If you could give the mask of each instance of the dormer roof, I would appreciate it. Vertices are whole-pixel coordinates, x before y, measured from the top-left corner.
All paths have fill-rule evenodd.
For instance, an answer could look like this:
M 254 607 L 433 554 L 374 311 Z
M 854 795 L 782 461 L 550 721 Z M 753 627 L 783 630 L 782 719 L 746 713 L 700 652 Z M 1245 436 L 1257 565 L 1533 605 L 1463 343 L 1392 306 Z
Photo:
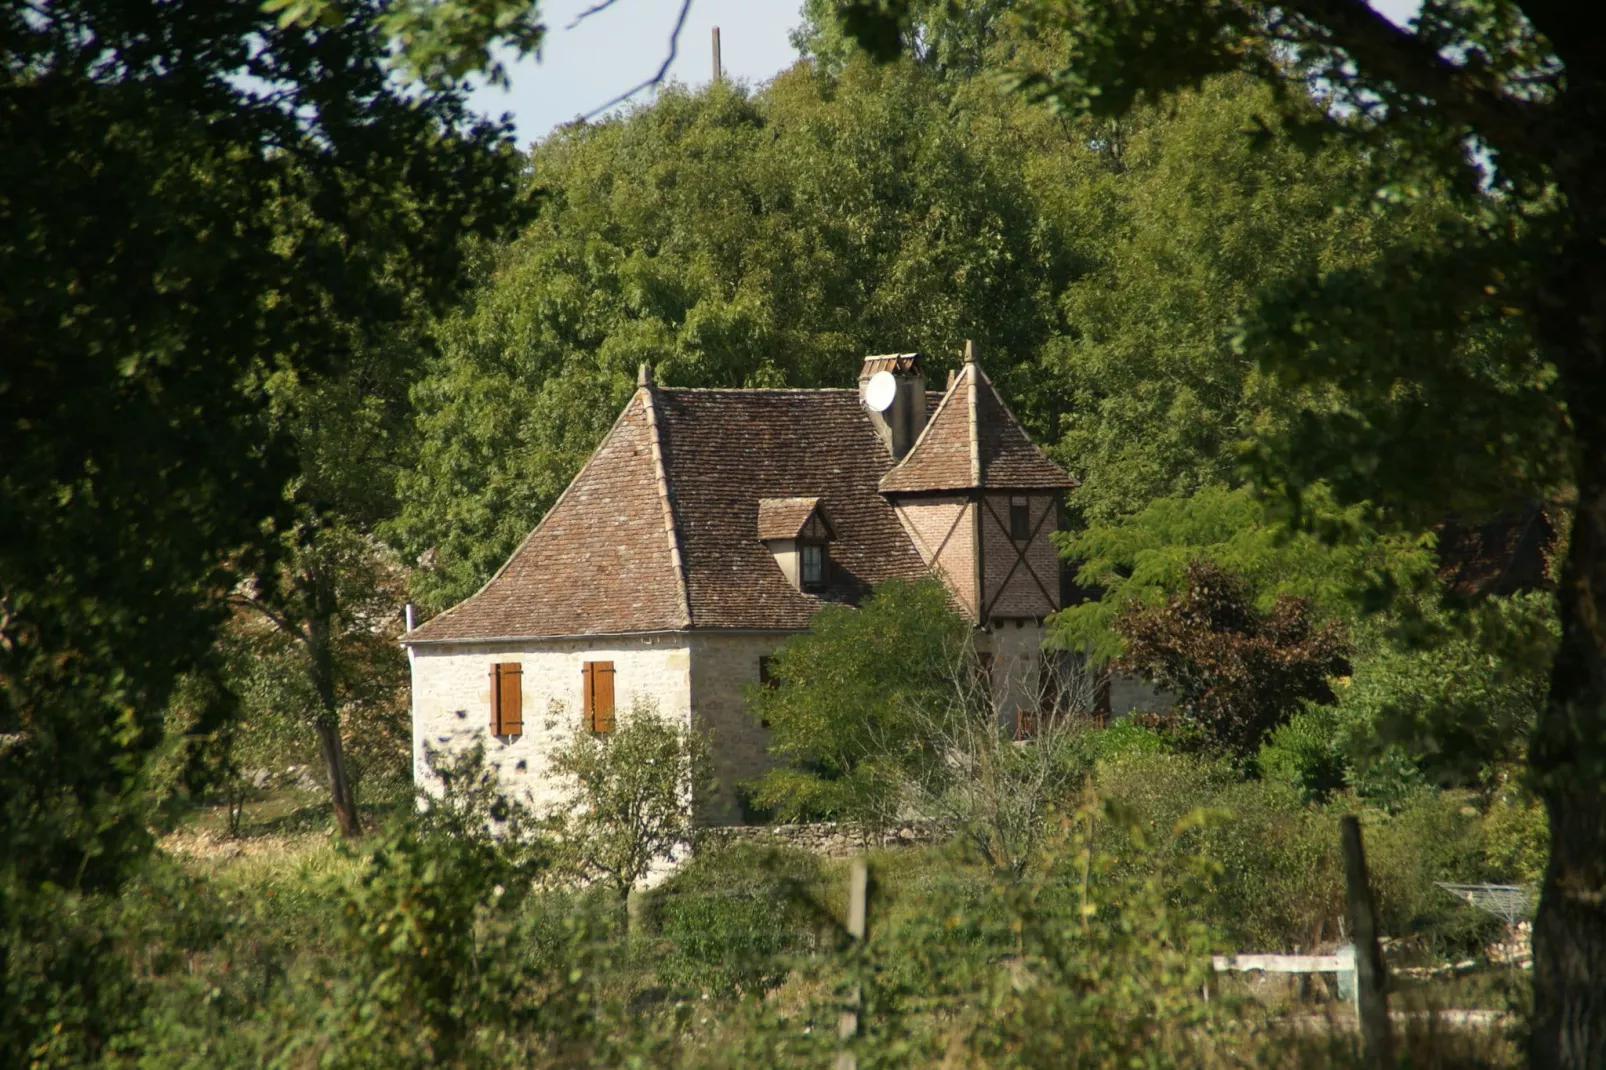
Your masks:
M 829 519 L 821 499 L 817 497 L 792 497 L 788 498 L 763 498 L 758 501 L 757 537 L 760 541 L 793 540 L 801 537 L 836 538 L 835 530 Z
M 1078 482 L 1031 441 L 977 362 L 967 359 L 962 371 L 956 376 L 910 452 L 880 480 L 880 491 L 885 494 L 896 494 L 979 489 L 1014 490 L 1066 490 L 1076 487 Z

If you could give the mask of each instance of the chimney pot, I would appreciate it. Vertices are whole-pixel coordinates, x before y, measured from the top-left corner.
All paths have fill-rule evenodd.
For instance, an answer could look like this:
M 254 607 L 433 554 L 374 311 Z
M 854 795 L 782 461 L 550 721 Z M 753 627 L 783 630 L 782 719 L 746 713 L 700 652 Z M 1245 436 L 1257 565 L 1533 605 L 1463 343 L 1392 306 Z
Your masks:
M 927 417 L 925 378 L 922 356 L 918 353 L 869 356 L 864 360 L 858 380 L 861 399 L 868 417 L 894 459 L 900 459 L 908 453 L 924 427 Z M 873 410 L 865 400 L 870 381 L 882 371 L 892 375 L 897 385 L 891 404 L 883 411 Z

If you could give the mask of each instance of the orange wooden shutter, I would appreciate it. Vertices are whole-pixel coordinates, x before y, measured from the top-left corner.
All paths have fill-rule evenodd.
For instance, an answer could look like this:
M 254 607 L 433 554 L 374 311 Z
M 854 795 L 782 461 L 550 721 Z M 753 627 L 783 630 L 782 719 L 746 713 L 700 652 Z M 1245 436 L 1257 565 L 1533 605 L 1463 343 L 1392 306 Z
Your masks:
M 611 662 L 593 662 L 592 680 L 595 693 L 592 706 L 594 729 L 597 733 L 608 733 L 614 730 L 614 668 Z
M 505 663 L 500 666 L 499 694 L 500 726 L 502 735 L 522 735 L 522 669 L 520 663 Z

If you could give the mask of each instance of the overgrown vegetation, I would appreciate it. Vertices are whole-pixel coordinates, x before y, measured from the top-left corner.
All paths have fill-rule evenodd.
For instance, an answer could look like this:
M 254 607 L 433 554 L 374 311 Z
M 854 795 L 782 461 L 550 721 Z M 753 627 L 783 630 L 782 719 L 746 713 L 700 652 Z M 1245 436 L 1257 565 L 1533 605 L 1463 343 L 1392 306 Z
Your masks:
M 1328 949 L 1342 938 L 1336 815 L 1362 812 L 1382 922 L 1395 964 L 1477 961 L 1503 932 L 1435 882 L 1543 884 L 1532 1057 L 1544 1067 L 1598 1064 L 1601 960 L 1600 841 L 1602 506 L 1601 287 L 1598 37 L 1569 30 L 1562 6 L 1426 0 L 1413 40 L 1354 4 L 1060 0 L 809 0 L 796 38 L 807 59 L 763 87 L 671 88 L 616 119 L 562 128 L 520 161 L 502 131 L 463 112 L 463 77 L 543 38 L 537 6 L 520 0 L 125 4 L 72 0 L 0 13 L 0 458 L 0 1064 L 25 1066 L 820 1066 L 835 1055 L 839 1013 L 856 997 L 860 1065 L 1347 1065 L 1349 1042 L 1291 1035 L 1272 1001 L 1209 975 L 1210 951 Z M 938 583 L 887 585 L 856 609 L 826 607 L 750 698 L 782 764 L 750 790 L 777 819 L 834 818 L 870 834 L 915 824 L 934 844 L 875 851 L 868 938 L 847 938 L 841 860 L 698 835 L 705 740 L 640 708 L 607 739 L 579 733 L 556 759 L 575 792 L 549 813 L 507 794 L 481 752 L 435 757 L 442 791 L 414 798 L 398 632 L 407 599 L 435 612 L 477 588 L 549 506 L 616 414 L 643 360 L 675 386 L 847 386 L 865 352 L 923 350 L 935 373 L 968 337 L 1036 438 L 1079 478 L 1062 547 L 1089 599 L 1052 620 L 1058 716 L 1004 721 L 996 684 Z M 1436 525 L 1536 501 L 1579 527 L 1551 548 L 1550 589 L 1468 598 L 1437 575 Z M 1109 664 L 1164 685 L 1181 703 L 1095 731 L 1085 720 Z M 1528 1013 L 1526 975 L 1508 969 L 1417 995 Z M 1510 1038 L 1453 1041 L 1428 1033 L 1410 1065 L 1514 1064 Z

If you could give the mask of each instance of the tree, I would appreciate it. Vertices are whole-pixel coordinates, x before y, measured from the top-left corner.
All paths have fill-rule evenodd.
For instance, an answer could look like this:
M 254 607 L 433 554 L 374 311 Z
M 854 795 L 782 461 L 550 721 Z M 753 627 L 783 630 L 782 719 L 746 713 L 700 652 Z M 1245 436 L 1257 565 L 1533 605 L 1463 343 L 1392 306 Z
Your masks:
M 414 589 L 422 603 L 439 610 L 479 588 L 554 501 L 632 392 L 639 363 L 652 363 L 659 381 L 679 386 L 850 386 L 866 352 L 957 353 L 967 336 L 1010 359 L 1029 360 L 1048 330 L 1044 296 L 1057 271 L 1030 217 L 1018 171 L 976 142 L 949 116 L 946 94 L 927 71 L 906 64 L 878 71 L 860 60 L 835 77 L 800 64 L 754 94 L 723 84 L 694 95 L 673 89 L 621 119 L 561 129 L 536 148 L 530 162 L 544 210 L 515 243 L 485 253 L 480 291 L 439 332 L 442 353 L 414 392 L 423 444 L 416 469 L 402 475 L 402 515 L 387 536 L 424 564 Z
M 1265 300 L 1247 322 L 1243 347 L 1283 384 L 1316 386 L 1291 429 L 1263 451 L 1268 477 L 1297 494 L 1319 472 L 1345 501 L 1368 500 L 1409 513 L 1495 493 L 1572 490 L 1572 531 L 1559 597 L 1561 636 L 1546 704 L 1531 739 L 1530 770 L 1551 817 L 1552 847 L 1536 923 L 1534 1063 L 1544 1067 L 1583 1067 L 1606 1062 L 1606 939 L 1606 633 L 1597 622 L 1606 597 L 1606 318 L 1606 126 L 1606 47 L 1591 9 L 1547 0 L 1428 0 L 1407 28 L 1354 0 L 1179 2 L 1175 0 L 1040 0 L 1027 6 L 1040 22 L 1066 36 L 1058 61 L 1021 74 L 1022 89 L 1071 112 L 1120 115 L 1142 94 L 1174 92 L 1224 70 L 1249 70 L 1301 109 L 1310 90 L 1322 99 L 1324 115 L 1303 129 L 1356 147 L 1372 176 L 1338 203 L 1384 211 L 1427 195 L 1448 196 L 1465 208 L 1460 219 L 1415 237 L 1373 272 L 1314 272 Z M 855 0 L 842 6 L 875 27 L 859 40 L 893 53 L 908 3 Z
M 912 732 L 939 760 L 908 767 L 894 758 L 899 801 L 915 814 L 959 835 L 993 870 L 1017 882 L 1043 863 L 1052 832 L 1052 814 L 1058 808 L 1066 814 L 1091 772 L 1096 749 L 1091 734 L 1098 686 L 1082 660 L 1066 657 L 1043 659 L 1034 686 L 1013 688 L 1008 668 L 995 674 L 980 671 L 972 651 L 960 647 L 944 671 L 948 687 L 940 704 L 905 708 Z M 1006 694 L 1026 703 L 1025 711 L 1001 708 Z
M 426 342 L 420 337 L 425 314 L 421 294 L 413 294 L 406 319 L 376 331 L 355 329 L 351 353 L 339 372 L 309 382 L 292 375 L 275 376 L 269 383 L 274 423 L 294 440 L 300 472 L 286 489 L 292 516 L 282 538 L 275 571 L 241 587 L 234 602 L 270 622 L 300 656 L 281 660 L 280 668 L 305 677 L 309 701 L 296 710 L 317 736 L 338 827 L 346 837 L 359 833 L 360 821 L 342 733 L 342 712 L 378 712 L 362 730 L 379 735 L 385 706 L 393 708 L 405 677 L 406 661 L 397 645 L 406 594 L 406 570 L 372 533 L 395 514 L 397 475 L 410 466 L 418 450 L 408 392 L 420 374 Z
M 766 774 L 755 788 L 754 801 L 788 820 L 810 817 L 840 817 L 880 829 L 896 818 L 902 806 L 901 788 L 906 779 L 926 779 L 945 759 L 932 736 L 919 730 L 922 717 L 950 707 L 955 664 L 977 671 L 968 627 L 955 611 L 941 583 L 934 579 L 915 582 L 891 581 L 876 588 L 858 608 L 826 604 L 814 617 L 809 631 L 789 640 L 775 655 L 770 668 L 775 686 L 754 689 L 750 712 L 770 727 L 770 753 L 789 763 Z
M 1290 531 L 1279 505 L 1247 488 L 1231 489 L 1212 484 L 1188 496 L 1156 499 L 1140 512 L 1060 536 L 1065 557 L 1078 565 L 1077 580 L 1099 597 L 1067 607 L 1050 620 L 1051 644 L 1087 654 L 1096 664 L 1115 657 L 1126 649 L 1117 621 L 1140 606 L 1155 606 L 1184 589 L 1189 568 L 1202 559 L 1234 574 L 1246 589 L 1246 596 L 1257 610 L 1268 611 L 1284 595 L 1307 599 L 1320 618 L 1351 623 L 1360 612 L 1365 596 L 1383 591 L 1419 591 L 1434 587 L 1435 560 L 1429 540 L 1407 533 L 1381 533 L 1369 522 L 1365 507 L 1340 507 L 1320 485 L 1309 489 L 1304 502 L 1313 530 Z
M 581 727 L 551 759 L 551 770 L 572 782 L 562 810 L 556 815 L 565 829 L 560 849 L 568 867 L 582 877 L 603 882 L 623 901 L 655 865 L 672 861 L 685 853 L 691 843 L 697 799 L 710 786 L 707 742 L 687 726 L 669 722 L 649 701 L 641 700 L 616 718 L 613 732 L 598 735 Z
M 395 319 L 409 291 L 442 301 L 456 289 L 462 236 L 493 233 L 514 215 L 516 165 L 497 126 L 470 123 L 454 91 L 407 92 L 390 74 L 377 4 L 351 3 L 317 26 L 281 25 L 256 2 L 134 4 L 82 2 L 10 5 L 0 12 L 0 395 L 0 641 L 1 955 L 10 971 L 0 1014 L 0 1061 L 19 1062 L 41 1036 L 64 1062 L 89 1060 L 115 1023 L 54 1030 L 39 1008 L 72 1005 L 106 958 L 97 944 L 50 943 L 66 889 L 89 894 L 117 887 L 150 844 L 136 789 L 175 679 L 207 656 L 234 583 L 269 557 L 287 512 L 282 489 L 295 470 L 290 443 L 271 426 L 266 380 L 282 371 L 313 376 L 338 366 L 348 347 L 344 324 Z M 46 1004 L 24 998 L 32 969 L 66 985 Z
M 1348 673 L 1348 643 L 1337 626 L 1314 624 L 1308 601 L 1282 595 L 1265 614 L 1252 607 L 1244 581 L 1221 567 L 1201 560 L 1188 567 L 1183 591 L 1160 606 L 1136 605 L 1126 611 L 1117 625 L 1127 647 L 1114 666 L 1142 677 L 1178 697 L 1177 710 L 1186 727 L 1200 731 L 1209 745 L 1242 760 L 1254 754 L 1267 734 L 1285 722 L 1305 702 L 1333 704 L 1332 678 Z

